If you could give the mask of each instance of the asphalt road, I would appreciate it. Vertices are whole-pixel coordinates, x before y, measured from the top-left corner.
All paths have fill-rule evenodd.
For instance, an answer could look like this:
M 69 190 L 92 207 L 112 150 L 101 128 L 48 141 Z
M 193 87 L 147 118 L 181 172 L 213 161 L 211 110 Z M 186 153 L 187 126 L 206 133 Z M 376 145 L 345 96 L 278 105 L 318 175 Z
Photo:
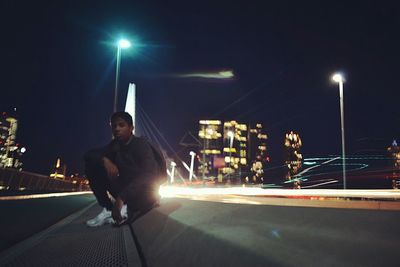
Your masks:
M 4 200 L 0 200 L 0 212 L 1 216 L 0 225 L 0 251 L 1 251 L 49 227 L 72 213 L 77 211 L 95 201 L 95 197 L 91 194 L 87 194 L 83 195 L 79 195 L 30 199 Z
M 155 209 L 134 223 L 133 227 L 150 266 L 399 266 L 398 247 L 400 240 L 399 224 L 400 220 L 400 211 L 391 211 L 306 207 L 296 207 L 223 203 L 172 198 L 163 200 L 161 207 Z

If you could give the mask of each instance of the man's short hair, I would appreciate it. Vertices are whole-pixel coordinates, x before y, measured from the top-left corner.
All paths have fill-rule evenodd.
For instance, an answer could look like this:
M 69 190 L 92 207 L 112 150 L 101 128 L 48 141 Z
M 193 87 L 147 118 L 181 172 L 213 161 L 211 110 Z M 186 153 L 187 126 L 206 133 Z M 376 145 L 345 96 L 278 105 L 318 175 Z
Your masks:
M 110 120 L 111 123 L 117 119 L 119 118 L 125 121 L 128 125 L 133 126 L 133 121 L 132 117 L 129 113 L 121 111 L 119 111 L 114 113 L 113 113 Z

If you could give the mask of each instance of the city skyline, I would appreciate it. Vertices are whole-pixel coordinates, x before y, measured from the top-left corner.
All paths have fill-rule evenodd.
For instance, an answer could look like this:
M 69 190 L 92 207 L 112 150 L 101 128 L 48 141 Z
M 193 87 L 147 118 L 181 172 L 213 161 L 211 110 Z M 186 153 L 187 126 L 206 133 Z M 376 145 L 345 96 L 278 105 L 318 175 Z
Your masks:
M 274 4 L 257 1 L 253 3 L 221 1 L 217 3 L 206 1 L 193 5 L 183 2 L 173 2 L 165 6 L 153 3 L 89 4 L 73 4 L 62 1 L 51 5 L 7 3 L 3 9 L 6 15 L 1 18 L 3 25 L 8 25 L 3 34 L 9 38 L 0 45 L 5 54 L 1 69 L 3 80 L 0 107 L 5 111 L 17 108 L 19 124 L 17 140 L 28 148 L 23 160 L 26 170 L 48 174 L 55 158 L 61 157 L 68 165 L 72 173 L 83 171 L 82 154 L 90 148 L 103 145 L 110 140 L 108 118 L 111 113 L 115 75 L 116 47 L 111 44 L 123 34 L 133 42 L 132 48 L 122 52 L 119 109 L 123 109 L 123 103 L 130 81 L 137 85 L 138 104 L 146 111 L 175 150 L 179 150 L 179 141 L 187 131 L 196 131 L 198 120 L 210 118 L 254 122 L 261 122 L 269 138 L 272 160 L 281 157 L 284 135 L 292 130 L 300 134 L 304 145 L 302 149 L 303 157 L 330 154 L 340 155 L 340 120 L 338 87 L 329 79 L 335 71 L 343 71 L 346 77 L 344 88 L 346 139 L 349 153 L 354 152 L 362 138 L 382 139 L 385 143 L 383 150 L 400 135 L 396 68 L 399 57 L 397 31 L 400 21 L 398 5 L 371 1 L 360 3 L 332 3 L 328 5 L 286 4 Z M 194 74 L 217 73 L 231 70 L 234 76 L 226 79 Z

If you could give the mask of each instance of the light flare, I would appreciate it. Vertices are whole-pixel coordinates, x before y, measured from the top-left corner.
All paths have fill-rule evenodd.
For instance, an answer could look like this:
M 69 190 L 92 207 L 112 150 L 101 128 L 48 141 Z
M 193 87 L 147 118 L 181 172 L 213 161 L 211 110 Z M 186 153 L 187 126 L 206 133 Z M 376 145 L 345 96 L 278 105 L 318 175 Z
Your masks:
M 2 196 L 1 195 L 0 200 L 22 200 L 33 199 L 46 198 L 57 197 L 70 196 L 88 194 L 92 194 L 92 192 L 90 191 L 84 191 L 80 192 L 67 192 L 59 193 L 39 194 L 26 195 L 12 196 Z
M 392 199 L 400 199 L 400 191 L 390 189 L 386 190 L 376 189 L 367 190 L 349 189 L 345 190 L 339 189 L 310 189 L 304 190 L 282 189 L 264 189 L 257 187 L 235 187 L 213 188 L 196 188 L 190 187 L 168 186 L 161 186 L 158 193 L 164 198 L 173 198 L 177 197 L 182 198 L 187 198 L 200 197 L 204 199 L 212 199 L 216 196 L 232 195 L 241 196 L 268 197 L 320 197 L 343 198 L 369 198 Z

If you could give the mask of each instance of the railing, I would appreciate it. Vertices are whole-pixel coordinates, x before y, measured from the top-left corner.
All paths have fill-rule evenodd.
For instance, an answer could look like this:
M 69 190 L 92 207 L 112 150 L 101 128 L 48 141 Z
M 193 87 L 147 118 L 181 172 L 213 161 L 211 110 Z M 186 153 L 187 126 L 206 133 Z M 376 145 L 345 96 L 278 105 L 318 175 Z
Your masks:
M 63 180 L 51 178 L 48 176 L 23 171 L 19 171 L 12 169 L 0 169 L 0 190 L 19 191 L 33 191 L 56 192 L 65 192 L 78 191 L 89 190 L 89 187 L 87 185 L 76 183 L 75 184 L 70 181 Z

